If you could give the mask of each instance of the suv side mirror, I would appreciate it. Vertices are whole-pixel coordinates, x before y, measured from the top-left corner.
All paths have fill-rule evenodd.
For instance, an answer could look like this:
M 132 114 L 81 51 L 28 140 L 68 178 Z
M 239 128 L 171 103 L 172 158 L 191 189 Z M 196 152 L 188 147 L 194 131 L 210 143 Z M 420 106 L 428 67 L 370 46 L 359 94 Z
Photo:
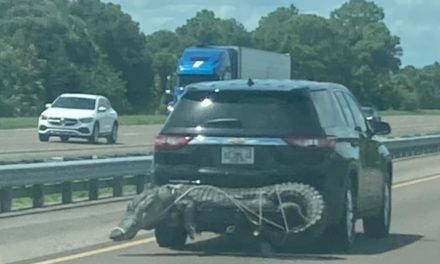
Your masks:
M 103 106 L 99 106 L 101 107 L 98 107 L 98 112 L 106 112 L 107 110 L 107 108 Z
M 375 134 L 380 135 L 386 135 L 391 133 L 391 128 L 389 124 L 390 123 L 379 121 L 377 122 L 373 122 L 373 129 Z
M 46 109 L 51 107 L 53 105 L 49 103 L 48 103 L 44 105 L 46 106 L 45 107 Z

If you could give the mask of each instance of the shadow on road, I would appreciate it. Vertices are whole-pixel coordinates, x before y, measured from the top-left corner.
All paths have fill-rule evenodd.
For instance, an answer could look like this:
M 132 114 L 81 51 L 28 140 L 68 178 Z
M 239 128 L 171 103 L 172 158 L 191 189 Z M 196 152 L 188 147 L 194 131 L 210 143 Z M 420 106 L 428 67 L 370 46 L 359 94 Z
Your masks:
M 180 257 L 191 256 L 206 257 L 217 256 L 259 258 L 263 256 L 267 258 L 281 260 L 326 261 L 338 261 L 345 260 L 350 255 L 376 255 L 399 249 L 414 243 L 424 236 L 407 234 L 391 234 L 388 238 L 380 239 L 373 239 L 365 237 L 363 234 L 359 234 L 357 241 L 353 249 L 349 252 L 336 253 L 331 251 L 327 249 L 316 247 L 311 248 L 297 249 L 286 252 L 267 254 L 263 255 L 260 251 L 260 244 L 256 241 L 240 241 L 236 239 L 232 240 L 230 237 L 222 236 L 202 241 L 189 244 L 183 249 L 179 251 L 164 252 L 158 253 L 136 254 L 125 254 L 120 256 L 129 257 Z
M 399 249 L 414 243 L 423 238 L 424 237 L 420 235 L 406 234 L 390 234 L 389 238 L 378 239 L 366 238 L 363 234 L 359 234 L 357 241 L 353 249 L 346 254 L 355 255 L 371 255 L 380 254 L 391 251 Z
M 87 141 L 87 139 L 76 138 L 72 138 L 65 142 L 55 139 L 50 141 L 51 144 L 64 144 L 81 145 L 96 146 L 105 145 L 109 146 L 124 145 L 123 143 L 119 142 L 112 144 L 111 145 L 106 143 L 105 139 L 100 139 L 99 142 L 95 143 L 91 143 Z

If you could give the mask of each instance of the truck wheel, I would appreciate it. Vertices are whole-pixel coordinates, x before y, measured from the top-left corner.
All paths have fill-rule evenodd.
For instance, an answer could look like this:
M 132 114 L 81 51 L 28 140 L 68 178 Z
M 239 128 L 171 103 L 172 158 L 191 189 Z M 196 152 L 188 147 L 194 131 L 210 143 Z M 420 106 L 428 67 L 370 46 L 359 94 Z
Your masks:
M 112 129 L 111 133 L 107 136 L 107 142 L 108 144 L 112 144 L 116 143 L 118 136 L 118 124 L 116 123 L 114 123 Z
M 99 141 L 99 125 L 97 124 L 95 124 L 91 135 L 88 139 L 89 143 L 93 144 L 97 144 Z
M 69 136 L 60 136 L 60 140 L 63 142 L 67 142 L 69 140 Z
M 48 142 L 49 140 L 49 136 L 44 134 L 39 134 L 38 137 L 39 137 L 39 141 L 42 142 Z
M 391 192 L 391 187 L 389 182 L 385 182 L 383 189 L 383 196 L 381 208 L 380 212 L 377 215 L 363 219 L 363 226 L 365 234 L 370 237 L 376 238 L 380 238 L 387 237 L 389 234 L 391 215 L 392 197 Z
M 330 248 L 339 251 L 346 251 L 350 250 L 354 243 L 355 239 L 356 208 L 356 199 L 354 189 L 352 184 L 350 180 L 347 180 L 344 197 L 343 203 L 344 203 L 343 215 L 337 225 L 331 227 L 331 229 L 327 230 L 325 239 L 328 244 L 325 246 Z
M 185 245 L 187 237 L 187 234 L 184 228 L 175 227 L 171 227 L 169 226 L 165 223 L 166 224 L 161 224 L 156 227 L 155 229 L 155 233 L 156 241 L 159 246 L 159 247 L 163 247 L 175 249 L 181 249 Z

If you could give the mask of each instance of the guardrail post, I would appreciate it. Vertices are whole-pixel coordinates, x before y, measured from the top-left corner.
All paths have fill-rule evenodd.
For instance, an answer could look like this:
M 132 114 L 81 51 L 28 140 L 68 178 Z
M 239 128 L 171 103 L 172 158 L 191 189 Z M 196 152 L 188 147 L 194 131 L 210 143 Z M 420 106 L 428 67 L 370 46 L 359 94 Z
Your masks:
M 98 200 L 99 198 L 99 180 L 97 179 L 91 179 L 89 182 L 89 200 Z
M 122 177 L 114 177 L 113 182 L 113 197 L 119 197 L 123 196 L 123 190 L 124 178 Z
M 32 192 L 33 208 L 40 208 L 44 206 L 44 188 L 43 184 L 37 184 L 32 187 Z
M 7 187 L 0 189 L 0 212 L 2 213 L 11 211 L 12 203 L 12 188 L 8 187 Z
M 63 204 L 67 204 L 72 203 L 72 182 L 63 182 L 61 186 L 62 196 L 62 202 Z
M 136 193 L 139 194 L 143 192 L 145 187 L 145 182 L 146 176 L 144 175 L 137 175 L 135 180 L 136 184 Z

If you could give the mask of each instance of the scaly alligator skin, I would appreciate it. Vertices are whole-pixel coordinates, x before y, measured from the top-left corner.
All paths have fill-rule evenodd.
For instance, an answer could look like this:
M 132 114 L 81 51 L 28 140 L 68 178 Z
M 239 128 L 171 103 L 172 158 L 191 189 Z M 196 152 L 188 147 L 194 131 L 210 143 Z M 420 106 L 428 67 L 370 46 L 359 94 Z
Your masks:
M 110 238 L 116 241 L 132 239 L 140 229 L 149 230 L 154 229 L 161 221 L 165 220 L 172 209 L 181 212 L 183 216 L 183 224 L 189 236 L 193 239 L 196 229 L 194 215 L 197 210 L 204 208 L 232 208 L 241 210 L 248 218 L 251 224 L 262 223 L 275 226 L 289 233 L 301 233 L 320 221 L 324 208 L 323 197 L 311 186 L 299 183 L 286 183 L 258 188 L 224 188 L 220 189 L 212 186 L 184 185 L 167 185 L 146 190 L 129 202 L 125 216 L 117 227 L 112 230 Z M 282 221 L 275 223 L 268 221 L 260 221 L 260 213 L 266 210 L 277 210 L 284 215 L 287 222 Z

